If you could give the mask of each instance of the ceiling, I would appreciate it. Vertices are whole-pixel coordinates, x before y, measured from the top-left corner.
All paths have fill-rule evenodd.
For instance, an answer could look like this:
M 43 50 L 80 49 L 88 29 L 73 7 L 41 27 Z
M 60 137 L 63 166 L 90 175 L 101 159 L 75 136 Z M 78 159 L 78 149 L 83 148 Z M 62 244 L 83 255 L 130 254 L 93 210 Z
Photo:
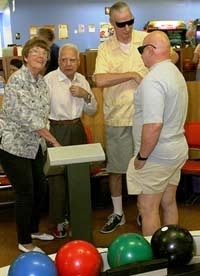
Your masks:
M 0 0 L 0 11 L 4 10 L 4 8 L 6 8 L 8 4 L 8 0 Z

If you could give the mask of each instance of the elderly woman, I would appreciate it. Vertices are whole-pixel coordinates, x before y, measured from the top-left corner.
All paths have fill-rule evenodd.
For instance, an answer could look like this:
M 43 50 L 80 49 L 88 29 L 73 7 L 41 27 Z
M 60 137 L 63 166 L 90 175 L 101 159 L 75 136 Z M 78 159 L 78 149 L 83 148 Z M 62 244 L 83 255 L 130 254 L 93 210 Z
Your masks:
M 43 169 L 44 153 L 46 149 L 46 145 L 45 140 L 53 146 L 61 146 L 46 127 L 49 113 L 48 88 L 40 73 L 44 68 L 48 59 L 50 50 L 46 42 L 37 38 L 31 38 L 24 46 L 22 51 L 23 63 L 22 67 L 17 71 L 11 75 L 5 88 L 5 91 L 2 112 L 4 123 L 1 129 L 0 156 L 1 163 L 4 170 L 11 182 L 15 193 L 16 205 L 16 223 L 18 243 L 18 249 L 24 252 L 34 251 L 45 252 L 32 243 L 32 239 L 47 240 L 52 240 L 53 236 L 48 234 L 39 232 L 40 209 L 41 203 L 44 197 L 44 180 Z

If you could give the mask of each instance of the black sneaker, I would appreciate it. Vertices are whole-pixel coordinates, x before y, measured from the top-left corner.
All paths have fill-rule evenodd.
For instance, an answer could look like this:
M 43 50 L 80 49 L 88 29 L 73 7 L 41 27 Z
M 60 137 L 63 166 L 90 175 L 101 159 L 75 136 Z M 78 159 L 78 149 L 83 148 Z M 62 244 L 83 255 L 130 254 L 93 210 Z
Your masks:
M 100 231 L 100 232 L 105 234 L 108 233 L 113 232 L 117 227 L 122 225 L 126 223 L 124 214 L 120 216 L 121 215 L 116 214 L 112 214 L 108 217 L 108 221 L 107 222 Z

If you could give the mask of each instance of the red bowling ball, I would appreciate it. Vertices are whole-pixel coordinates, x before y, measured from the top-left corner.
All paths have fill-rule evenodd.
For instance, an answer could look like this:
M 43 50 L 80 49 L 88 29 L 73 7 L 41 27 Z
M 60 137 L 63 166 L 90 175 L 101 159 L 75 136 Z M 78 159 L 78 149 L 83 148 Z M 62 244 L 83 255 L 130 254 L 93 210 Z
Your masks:
M 56 255 L 55 261 L 59 276 L 99 276 L 102 268 L 102 258 L 96 247 L 91 244 L 91 243 L 81 240 L 76 240 L 68 242 L 59 249 Z

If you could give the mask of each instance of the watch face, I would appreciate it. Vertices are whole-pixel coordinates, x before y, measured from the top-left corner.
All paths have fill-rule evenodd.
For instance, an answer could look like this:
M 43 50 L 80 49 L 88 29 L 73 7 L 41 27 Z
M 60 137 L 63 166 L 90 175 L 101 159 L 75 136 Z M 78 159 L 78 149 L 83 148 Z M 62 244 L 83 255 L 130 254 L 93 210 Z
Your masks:
M 90 103 L 91 99 L 91 94 L 88 93 L 87 98 L 87 99 Z

